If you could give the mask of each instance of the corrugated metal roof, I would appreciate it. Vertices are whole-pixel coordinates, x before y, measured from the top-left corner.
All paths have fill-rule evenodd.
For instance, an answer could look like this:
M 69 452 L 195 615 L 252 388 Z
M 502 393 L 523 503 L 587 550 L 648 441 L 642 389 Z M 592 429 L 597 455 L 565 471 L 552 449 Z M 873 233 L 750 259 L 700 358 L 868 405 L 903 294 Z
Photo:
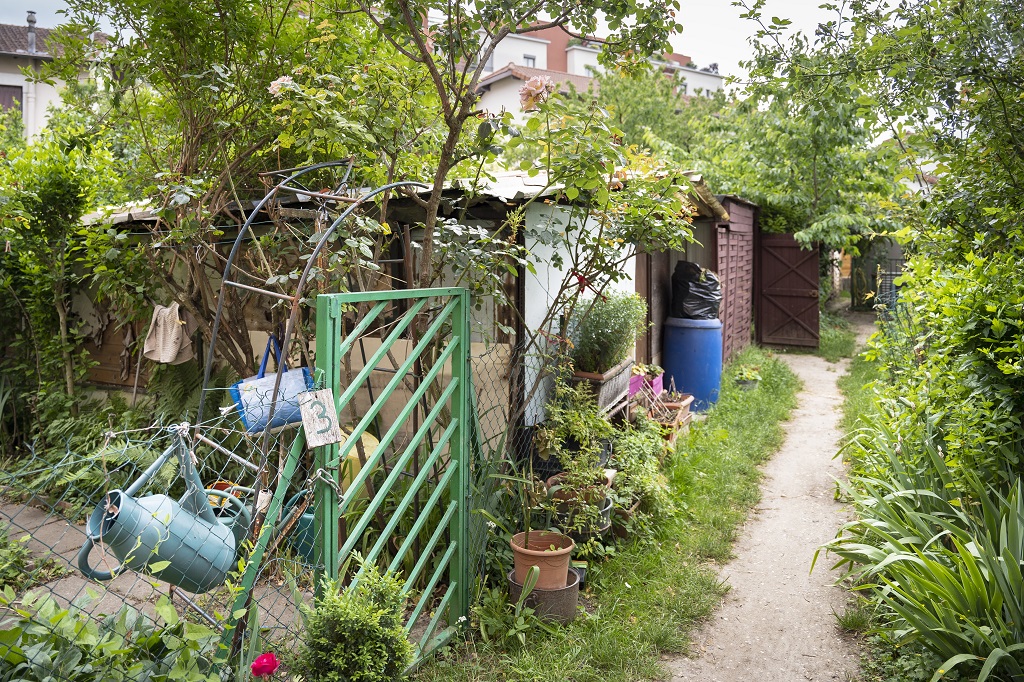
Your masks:
M 474 192 L 475 196 L 497 199 L 505 203 L 517 203 L 540 197 L 554 196 L 564 189 L 564 185 L 557 182 L 548 187 L 547 174 L 543 171 L 531 176 L 527 171 L 514 170 L 495 173 L 490 178 L 480 182 Z M 149 207 L 149 202 L 140 202 L 133 204 L 111 207 L 85 215 L 82 219 L 84 225 L 102 224 L 115 225 L 133 222 L 155 222 L 157 218 L 156 212 Z M 726 221 L 730 220 L 728 214 L 705 183 L 701 175 L 692 171 L 682 172 L 692 183 L 694 190 L 692 198 L 700 215 Z M 468 179 L 454 179 L 449 186 L 449 190 L 470 191 L 472 181 Z M 302 198 L 289 198 L 285 204 L 302 205 Z M 252 210 L 257 202 L 243 201 L 247 210 Z M 429 194 L 429 190 L 424 190 L 421 195 Z
M 496 198 L 508 203 L 523 201 L 540 196 L 551 196 L 556 194 L 565 186 L 557 183 L 547 188 L 548 181 L 546 172 L 541 172 L 534 176 L 530 176 L 528 172 L 519 170 L 502 172 L 493 174 L 493 178 L 480 183 L 476 189 L 476 194 Z M 452 189 L 470 190 L 472 181 L 465 179 L 456 179 L 451 184 Z

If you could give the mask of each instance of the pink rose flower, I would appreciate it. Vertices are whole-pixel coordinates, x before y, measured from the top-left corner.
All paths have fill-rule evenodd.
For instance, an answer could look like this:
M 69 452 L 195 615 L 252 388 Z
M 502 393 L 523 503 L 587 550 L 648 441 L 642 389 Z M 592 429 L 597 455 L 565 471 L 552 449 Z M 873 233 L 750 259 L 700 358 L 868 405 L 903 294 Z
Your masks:
M 280 664 L 274 653 L 268 652 L 257 657 L 251 665 L 251 672 L 254 677 L 262 679 L 269 679 L 276 671 L 279 668 Z
M 275 96 L 279 94 L 284 86 L 292 83 L 293 79 L 289 76 L 282 76 L 272 82 L 268 88 L 268 91 Z
M 536 109 L 537 105 L 545 101 L 550 93 L 555 90 L 555 84 L 548 76 L 537 75 L 528 79 L 519 91 L 521 106 L 524 111 L 532 111 Z

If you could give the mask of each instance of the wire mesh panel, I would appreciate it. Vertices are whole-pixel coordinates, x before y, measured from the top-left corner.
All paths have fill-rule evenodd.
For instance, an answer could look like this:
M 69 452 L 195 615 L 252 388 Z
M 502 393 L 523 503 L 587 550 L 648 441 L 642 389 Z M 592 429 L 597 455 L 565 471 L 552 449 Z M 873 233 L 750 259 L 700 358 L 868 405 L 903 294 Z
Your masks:
M 4 587 L 0 617 L 0 679 L 149 679 L 166 676 L 194 679 L 249 679 L 248 663 L 262 650 L 295 651 L 303 633 L 303 605 L 311 605 L 324 576 L 345 587 L 357 584 L 364 565 L 374 564 L 398 574 L 408 601 L 405 623 L 420 660 L 449 638 L 468 614 L 469 591 L 485 540 L 471 526 L 472 458 L 483 452 L 473 418 L 468 295 L 463 288 L 325 295 L 318 299 L 316 389 L 333 389 L 342 441 L 311 449 L 300 421 L 252 433 L 225 389 L 214 389 L 211 405 L 224 404 L 221 416 L 200 424 L 155 425 L 132 431 L 108 432 L 101 442 L 69 446 L 65 457 L 32 453 L 4 469 L 0 523 L 9 540 L 0 554 L 0 578 Z
M 0 679 L 104 680 L 109 679 L 220 679 L 238 665 L 221 641 L 231 625 L 231 611 L 253 506 L 256 465 L 248 459 L 256 444 L 232 413 L 201 425 L 177 424 L 106 433 L 98 443 L 71 440 L 60 457 L 56 447 L 35 447 L 24 458 L 3 467 L 0 521 L 6 541 L 0 544 L 0 576 L 4 589 L 0 617 Z M 301 577 L 285 581 L 264 580 L 254 586 L 263 622 L 290 624 L 282 632 L 293 638 L 297 599 L 308 571 L 289 546 L 275 551 L 271 570 Z M 274 432 L 271 443 L 285 449 L 298 435 L 294 427 Z

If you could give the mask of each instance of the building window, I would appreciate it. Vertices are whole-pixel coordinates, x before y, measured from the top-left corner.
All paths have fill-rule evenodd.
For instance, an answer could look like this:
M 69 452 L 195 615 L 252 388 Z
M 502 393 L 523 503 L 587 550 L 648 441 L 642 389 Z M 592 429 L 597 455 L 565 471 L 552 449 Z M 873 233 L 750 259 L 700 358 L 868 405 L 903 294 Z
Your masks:
M 16 107 L 20 109 L 23 101 L 22 90 L 21 86 L 12 86 L 0 85 L 0 110 L 4 110 L 11 109 Z
M 524 54 L 523 57 L 524 66 L 532 68 L 536 68 L 536 56 L 534 55 Z

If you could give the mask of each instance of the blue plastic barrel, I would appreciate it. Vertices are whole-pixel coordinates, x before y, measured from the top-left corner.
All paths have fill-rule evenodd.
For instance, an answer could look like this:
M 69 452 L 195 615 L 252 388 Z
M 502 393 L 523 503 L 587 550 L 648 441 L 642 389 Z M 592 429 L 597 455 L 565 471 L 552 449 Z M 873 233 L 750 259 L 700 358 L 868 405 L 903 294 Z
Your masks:
M 670 317 L 665 321 L 662 355 L 666 388 L 673 379 L 676 391 L 694 395 L 693 410 L 706 411 L 718 399 L 722 370 L 722 323 L 719 319 L 701 320 Z

